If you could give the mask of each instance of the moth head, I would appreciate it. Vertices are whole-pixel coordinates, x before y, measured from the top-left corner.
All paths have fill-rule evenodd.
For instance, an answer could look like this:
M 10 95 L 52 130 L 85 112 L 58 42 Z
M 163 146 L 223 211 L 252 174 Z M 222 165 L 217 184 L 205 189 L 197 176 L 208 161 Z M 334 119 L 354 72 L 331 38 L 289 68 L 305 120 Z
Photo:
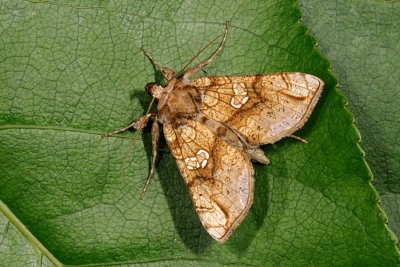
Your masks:
M 173 69 L 169 67 L 163 67 L 161 70 L 162 73 L 165 79 L 168 81 L 172 79 L 174 77 L 175 73 Z
M 157 99 L 160 99 L 163 91 L 163 87 L 160 85 L 155 84 L 157 83 L 151 82 L 153 83 L 149 83 L 145 86 L 145 90 L 152 96 Z

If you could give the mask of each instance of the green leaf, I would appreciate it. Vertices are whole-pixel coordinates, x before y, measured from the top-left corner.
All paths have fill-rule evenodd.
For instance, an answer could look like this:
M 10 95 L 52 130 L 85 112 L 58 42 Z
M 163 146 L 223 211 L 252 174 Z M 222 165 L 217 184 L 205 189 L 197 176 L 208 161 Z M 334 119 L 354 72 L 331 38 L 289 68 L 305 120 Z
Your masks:
M 336 79 L 328 69 L 330 63 L 314 49 L 315 41 L 300 22 L 300 11 L 293 1 L 221 1 L 147 2 L 73 1 L 66 3 L 54 1 L 4 1 L 0 7 L 1 56 L 0 73 L 0 156 L 0 198 L 14 214 L 3 211 L 8 219 L 18 218 L 42 244 L 31 243 L 42 253 L 44 247 L 65 264 L 114 263 L 168 265 L 209 265 L 222 264 L 282 266 L 306 266 L 354 265 L 371 266 L 400 264 L 394 238 L 385 226 L 385 218 L 377 203 L 377 195 L 370 183 L 371 176 L 358 146 L 359 136 L 352 123 L 353 118 L 344 106 L 347 100 L 335 89 Z M 150 99 L 142 89 L 145 84 L 155 79 L 154 69 L 139 48 L 144 47 L 160 62 L 177 70 L 213 38 L 223 32 L 226 18 L 232 23 L 227 43 L 222 53 L 204 72 L 208 75 L 252 74 L 285 71 L 301 71 L 316 75 L 326 81 L 326 89 L 308 123 L 296 134 L 308 140 L 308 146 L 293 139 L 263 147 L 272 162 L 269 166 L 255 165 L 256 184 L 254 204 L 245 220 L 226 244 L 219 244 L 211 239 L 204 230 L 196 215 L 186 188 L 165 143 L 161 143 L 156 174 L 143 201 L 138 199 L 148 173 L 151 147 L 148 128 L 136 143 L 125 167 L 120 170 L 133 135 L 129 132 L 113 138 L 99 139 L 101 133 L 122 127 L 143 114 Z M 211 52 L 211 47 L 199 60 Z
M 400 34 L 397 23 L 400 19 L 400 2 L 378 1 L 345 1 L 325 2 L 309 0 L 301 0 L 306 23 L 312 26 L 312 32 L 318 36 L 321 50 L 332 60 L 334 69 L 337 73 L 342 89 L 349 99 L 349 109 L 355 113 L 356 123 L 362 135 L 362 145 L 366 153 L 366 157 L 375 177 L 374 183 L 380 195 L 381 203 L 389 218 L 389 225 L 396 235 L 400 237 L 400 176 L 400 143 L 398 138 L 400 126 L 400 108 L 399 87 L 400 65 L 399 42 Z
M 54 266 L 52 263 L 60 264 L 38 241 L 12 213 L 4 204 L 0 202 L 0 208 L 2 212 L 0 215 L 0 246 L 1 266 Z

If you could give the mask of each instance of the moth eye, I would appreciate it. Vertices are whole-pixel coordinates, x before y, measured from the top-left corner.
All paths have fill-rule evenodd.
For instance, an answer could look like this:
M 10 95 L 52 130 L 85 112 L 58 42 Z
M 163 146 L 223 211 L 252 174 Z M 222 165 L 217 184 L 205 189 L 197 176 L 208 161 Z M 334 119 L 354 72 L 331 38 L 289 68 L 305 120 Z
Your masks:
M 145 90 L 152 96 L 157 99 L 161 98 L 162 94 L 163 88 L 162 86 L 155 84 L 157 83 L 151 82 L 153 83 L 149 83 L 145 86 Z
M 147 92 L 152 95 L 153 88 L 156 84 L 154 82 L 146 84 L 145 88 L 146 92 Z

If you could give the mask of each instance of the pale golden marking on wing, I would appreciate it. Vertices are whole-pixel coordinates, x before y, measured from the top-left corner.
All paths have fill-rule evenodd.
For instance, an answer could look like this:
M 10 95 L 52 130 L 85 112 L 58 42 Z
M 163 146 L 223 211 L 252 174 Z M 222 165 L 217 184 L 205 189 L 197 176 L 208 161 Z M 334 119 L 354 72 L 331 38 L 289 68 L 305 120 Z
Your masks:
M 324 84 L 322 80 L 312 75 L 301 73 L 280 73 L 278 74 L 255 75 L 249 76 L 215 76 L 201 77 L 190 81 L 189 86 L 194 86 L 203 94 L 207 94 L 210 98 L 215 96 L 212 107 L 205 102 L 200 103 L 200 110 L 208 117 L 224 123 L 241 133 L 245 137 L 247 142 L 252 145 L 260 145 L 269 143 L 273 143 L 282 138 L 290 135 L 301 127 L 306 122 L 314 107 L 321 93 Z M 239 95 L 243 97 L 249 97 L 234 102 L 233 106 L 231 101 Z M 218 94 L 212 94 L 209 92 L 215 92 Z M 233 87 L 237 91 L 232 91 Z
M 196 156 L 194 157 L 189 157 L 185 158 L 185 164 L 186 164 L 188 169 L 191 170 L 197 169 L 201 167 L 202 168 L 204 168 L 206 165 L 208 161 L 209 157 L 209 153 L 206 151 L 202 149 L 200 149 L 196 154 Z
M 201 95 L 202 97 L 202 102 L 207 105 L 207 106 L 212 107 L 218 104 L 219 100 L 219 96 L 218 92 L 212 91 L 206 91 Z
M 247 91 L 245 85 L 242 83 L 233 83 L 232 87 L 234 94 L 235 95 L 231 97 L 231 101 L 230 102 L 231 106 L 237 109 L 241 108 L 243 104 L 244 104 L 248 101 L 249 97 L 247 95 Z M 215 103 L 214 107 L 216 105 Z
M 176 161 L 183 178 L 189 189 L 190 194 L 201 222 L 210 235 L 219 242 L 225 241 L 240 223 L 247 213 L 252 203 L 253 181 L 253 171 L 252 166 L 247 156 L 242 152 L 230 146 L 217 136 L 209 129 L 198 121 L 188 120 L 181 120 L 179 125 L 174 127 L 170 124 L 164 124 L 164 134 L 167 142 Z M 183 130 L 186 126 L 195 129 L 196 133 L 196 140 L 189 140 L 182 137 Z M 196 164 L 195 168 L 185 162 L 187 158 L 195 159 L 199 165 Z M 206 160 L 206 164 L 201 164 Z

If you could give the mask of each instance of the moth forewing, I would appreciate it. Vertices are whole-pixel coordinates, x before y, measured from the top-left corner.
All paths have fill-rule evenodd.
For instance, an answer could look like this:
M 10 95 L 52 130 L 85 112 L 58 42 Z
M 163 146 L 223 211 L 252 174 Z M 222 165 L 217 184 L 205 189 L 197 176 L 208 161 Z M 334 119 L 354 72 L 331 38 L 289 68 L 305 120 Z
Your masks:
M 135 123 L 129 125 L 138 129 L 142 129 L 149 118 L 154 120 L 152 134 L 153 157 L 151 170 L 142 194 L 144 193 L 155 167 L 158 133 L 158 123 L 163 124 L 164 136 L 188 189 L 197 213 L 204 227 L 213 238 L 221 243 L 227 240 L 234 230 L 243 220 L 252 204 L 254 184 L 252 160 L 265 164 L 270 162 L 258 146 L 275 142 L 283 137 L 290 136 L 305 123 L 313 109 L 321 93 L 323 86 L 323 81 L 313 75 L 296 72 L 258 75 L 226 76 L 205 76 L 190 80 L 190 76 L 210 63 L 222 49 L 225 43 L 228 31 L 228 22 L 220 45 L 209 58 L 185 71 L 188 64 L 175 75 L 172 69 L 161 67 L 147 51 L 143 50 L 152 63 L 160 68 L 167 82 L 163 86 L 150 82 L 145 88 L 158 102 L 157 113 L 152 114 L 148 112 Z M 126 127 L 111 134 L 117 133 L 127 129 Z M 176 78 L 182 74 L 182 78 Z
M 197 213 L 202 223 L 211 236 L 218 241 L 222 242 L 226 240 L 234 228 L 238 226 L 251 206 L 253 197 L 253 168 L 248 158 L 244 152 L 236 149 L 231 146 L 224 141 L 210 129 L 199 121 L 194 120 L 180 119 L 175 125 L 168 123 L 164 123 L 164 135 L 171 151 L 176 160 L 178 167 L 187 186 L 195 207 Z
M 212 119 L 222 122 L 243 136 L 249 145 L 256 146 L 273 143 L 282 138 L 290 135 L 301 127 L 308 118 L 317 102 L 322 91 L 323 81 L 313 75 L 295 72 L 293 73 L 284 73 L 257 75 L 231 76 L 215 76 L 201 77 L 188 83 L 188 87 L 195 86 L 200 93 L 201 97 L 200 109 L 203 114 Z

